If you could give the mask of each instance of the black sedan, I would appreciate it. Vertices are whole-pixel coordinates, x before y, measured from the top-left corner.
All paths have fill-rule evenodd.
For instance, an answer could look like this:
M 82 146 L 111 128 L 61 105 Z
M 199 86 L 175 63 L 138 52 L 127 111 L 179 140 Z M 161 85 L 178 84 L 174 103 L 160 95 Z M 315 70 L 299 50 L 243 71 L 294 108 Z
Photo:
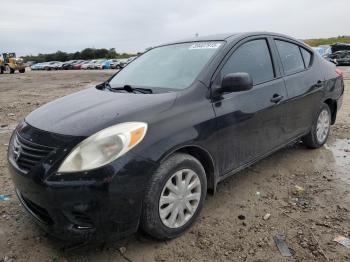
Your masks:
M 342 73 L 332 64 L 323 59 L 304 43 L 284 35 L 263 32 L 219 35 L 195 38 L 163 45 L 150 49 L 105 82 L 95 87 L 61 98 L 39 108 L 30 114 L 18 125 L 11 138 L 8 155 L 9 164 L 18 197 L 25 208 L 43 228 L 53 235 L 69 241 L 92 240 L 105 240 L 109 237 L 121 237 L 137 231 L 140 227 L 155 238 L 166 239 L 177 237 L 191 227 L 201 210 L 208 191 L 213 193 L 219 182 L 292 142 L 301 139 L 308 148 L 319 148 L 325 143 L 342 103 L 344 88 Z

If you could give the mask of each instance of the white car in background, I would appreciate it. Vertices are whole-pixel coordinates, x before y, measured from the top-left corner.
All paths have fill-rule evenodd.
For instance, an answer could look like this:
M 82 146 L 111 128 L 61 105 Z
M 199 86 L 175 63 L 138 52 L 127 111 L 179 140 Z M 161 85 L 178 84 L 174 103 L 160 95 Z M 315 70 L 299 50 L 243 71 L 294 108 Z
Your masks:
M 93 60 L 89 61 L 89 62 L 82 65 L 81 68 L 81 69 L 85 70 L 87 69 L 91 69 L 93 68 L 95 63 L 96 63 L 97 60 Z
M 42 69 L 44 70 L 48 70 L 47 71 L 55 69 L 55 67 L 57 64 L 58 63 L 62 63 L 58 61 L 50 61 L 52 62 L 47 62 Z

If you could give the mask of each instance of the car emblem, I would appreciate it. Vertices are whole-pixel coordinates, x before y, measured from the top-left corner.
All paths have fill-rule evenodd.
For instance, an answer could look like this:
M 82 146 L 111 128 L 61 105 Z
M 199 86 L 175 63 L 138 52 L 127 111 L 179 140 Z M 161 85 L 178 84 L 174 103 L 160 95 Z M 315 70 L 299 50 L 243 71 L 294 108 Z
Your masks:
M 15 145 L 13 151 L 14 156 L 14 160 L 17 162 L 21 155 L 22 149 L 20 145 Z

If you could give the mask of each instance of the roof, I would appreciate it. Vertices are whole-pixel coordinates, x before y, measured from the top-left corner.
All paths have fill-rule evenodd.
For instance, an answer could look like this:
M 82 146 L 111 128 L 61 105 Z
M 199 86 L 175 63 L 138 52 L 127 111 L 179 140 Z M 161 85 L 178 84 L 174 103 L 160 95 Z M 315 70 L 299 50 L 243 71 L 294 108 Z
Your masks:
M 194 37 L 179 40 L 166 43 L 159 45 L 160 46 L 178 43 L 192 42 L 201 41 L 224 41 L 224 40 L 228 41 L 232 41 L 238 38 L 242 38 L 257 35 L 268 35 L 284 37 L 297 41 L 302 43 L 303 42 L 294 38 L 283 34 L 268 32 L 263 31 L 259 31 L 257 32 L 249 32 L 231 33 L 227 33 L 210 35 Z
M 218 34 L 202 36 L 188 38 L 177 41 L 175 42 L 184 42 L 201 41 L 212 41 L 216 40 L 219 41 L 226 40 L 226 39 L 236 35 L 238 35 L 238 33 L 225 33 L 221 34 Z

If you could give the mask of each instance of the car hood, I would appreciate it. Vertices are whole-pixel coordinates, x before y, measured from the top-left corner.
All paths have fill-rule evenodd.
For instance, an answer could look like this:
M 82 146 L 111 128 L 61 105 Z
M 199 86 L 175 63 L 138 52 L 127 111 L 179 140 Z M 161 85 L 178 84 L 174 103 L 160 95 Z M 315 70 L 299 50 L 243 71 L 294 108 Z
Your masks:
M 53 101 L 37 109 L 28 115 L 25 120 L 29 125 L 42 130 L 59 134 L 75 136 L 90 136 L 96 132 L 115 124 L 123 122 L 134 121 L 141 121 L 149 123 L 160 113 L 169 109 L 173 104 L 178 93 L 145 94 L 141 94 L 114 92 L 99 90 L 94 87 L 76 93 Z

